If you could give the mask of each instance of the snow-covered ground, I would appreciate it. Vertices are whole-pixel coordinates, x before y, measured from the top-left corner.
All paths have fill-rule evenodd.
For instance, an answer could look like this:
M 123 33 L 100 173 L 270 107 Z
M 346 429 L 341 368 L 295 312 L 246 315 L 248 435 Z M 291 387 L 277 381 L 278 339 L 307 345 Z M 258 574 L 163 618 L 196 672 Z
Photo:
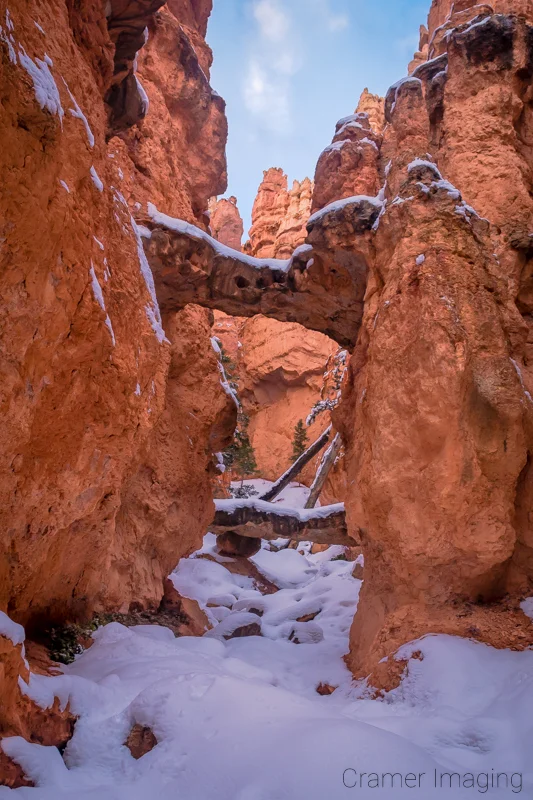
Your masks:
M 353 563 L 338 559 L 342 547 L 313 555 L 283 549 L 276 553 L 265 547 L 252 559 L 259 570 L 280 589 L 262 596 L 251 578 L 230 573 L 226 557 L 211 561 L 202 556 L 215 553 L 213 535 L 207 534 L 201 551 L 180 563 L 171 577 L 179 590 L 203 606 L 215 627 L 201 638 L 175 638 L 169 630 L 156 626 L 125 627 L 114 622 L 96 631 L 94 645 L 56 678 L 32 677 L 29 692 L 45 706 L 55 690 L 80 718 L 62 759 L 58 751 L 16 739 L 4 740 L 4 749 L 18 760 L 39 788 L 14 790 L 13 799 L 48 800 L 301 800 L 414 797 L 421 800 L 474 798 L 478 796 L 533 798 L 533 652 L 496 651 L 484 645 L 447 636 L 429 636 L 402 649 L 401 658 L 421 651 L 424 660 L 410 659 L 408 675 L 399 688 L 379 699 L 371 699 L 365 684 L 354 684 L 341 658 L 348 648 L 348 632 L 357 604 L 361 582 L 352 577 Z M 150 726 L 159 744 L 136 762 L 123 744 L 134 723 Z M 225 640 L 223 633 L 251 620 L 259 621 L 263 635 Z M 284 492 L 283 502 L 304 504 L 306 492 L 294 485 Z M 316 690 L 320 683 L 338 687 L 331 696 L 320 696 Z M 0 789 L 0 798 L 12 797 L 12 790 Z

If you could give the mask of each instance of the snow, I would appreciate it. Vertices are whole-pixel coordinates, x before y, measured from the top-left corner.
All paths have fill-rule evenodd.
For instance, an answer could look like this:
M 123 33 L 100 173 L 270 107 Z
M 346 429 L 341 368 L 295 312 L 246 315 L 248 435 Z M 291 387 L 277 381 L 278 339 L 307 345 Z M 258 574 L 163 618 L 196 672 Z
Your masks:
M 3 41 L 6 45 L 8 49 L 8 54 L 11 62 L 15 64 L 17 63 L 17 56 L 15 48 L 15 41 L 14 36 L 10 33 L 10 29 L 9 24 L 7 27 L 8 29 L 6 33 L 0 24 L 0 41 Z M 7 13 L 6 15 L 6 23 L 7 21 Z
M 160 311 L 156 295 L 155 286 L 152 272 L 145 254 L 140 232 L 138 226 L 130 214 L 130 222 L 136 241 L 140 269 L 150 296 L 150 302 L 145 307 L 146 315 L 151 325 L 153 331 L 159 343 L 169 342 L 163 329 Z M 118 197 L 123 199 L 119 192 Z
M 176 232 L 198 240 L 202 240 L 208 243 L 221 256 L 234 259 L 249 266 L 257 269 L 266 268 L 281 272 L 287 272 L 291 263 L 290 260 L 264 259 L 253 258 L 231 248 L 219 242 L 204 231 L 188 222 L 168 216 L 158 211 L 156 207 L 153 203 L 148 203 L 148 213 L 154 223 L 161 225 Z
M 529 597 L 524 600 L 520 605 L 523 612 L 533 621 L 533 597 Z
M 103 251 L 105 248 L 103 244 L 97 237 L 93 235 L 93 238 L 96 243 L 101 250 Z
M 514 652 L 447 635 L 431 635 L 405 645 L 389 658 L 407 663 L 400 686 L 375 698 L 366 680 L 354 681 L 344 662 L 352 620 L 357 607 L 362 582 L 351 575 L 355 564 L 340 545 L 311 556 L 307 545 L 274 551 L 267 542 L 251 561 L 279 590 L 264 595 L 252 577 L 231 571 L 233 559 L 217 555 L 215 535 L 208 533 L 200 550 L 180 562 L 169 577 L 182 595 L 198 602 L 211 625 L 202 637 L 175 637 L 169 629 L 155 625 L 124 626 L 114 621 L 93 633 L 94 643 L 58 676 L 32 675 L 20 688 L 43 708 L 52 706 L 55 697 L 79 717 L 73 735 L 64 752 L 15 737 L 3 738 L 0 748 L 19 763 L 37 788 L 0 789 L 0 800 L 222 800 L 330 800 L 413 797 L 423 800 L 470 800 L 481 795 L 500 800 L 533 796 L 531 745 L 533 737 L 533 650 Z M 123 745 L 134 723 L 153 729 L 158 745 L 137 761 Z M 293 483 L 280 494 L 280 503 L 301 509 L 310 490 Z M 25 640 L 22 628 L 0 611 L 0 633 L 19 645 Z M 225 640 L 234 629 L 255 622 L 261 627 L 261 635 Z M 262 493 L 273 484 L 261 479 L 247 481 Z M 522 610 L 533 619 L 533 597 L 522 601 Z M 336 688 L 328 697 L 316 693 L 320 683 Z
M 420 254 L 416 259 L 416 265 L 419 266 L 420 266 L 425 262 L 426 258 L 424 254 Z
M 63 80 L 71 101 L 74 107 L 69 109 L 69 113 L 74 117 L 80 119 L 85 128 L 88 141 L 90 148 L 93 148 L 95 144 L 95 139 L 87 119 L 83 113 L 64 78 Z
M 149 109 L 149 99 L 144 88 L 142 84 L 136 75 L 134 75 L 138 91 L 141 98 L 142 115 L 145 117 Z
M 429 636 L 401 647 L 395 658 L 408 660 L 408 668 L 399 687 L 373 700 L 365 681 L 353 682 L 343 660 L 362 581 L 352 578 L 353 562 L 335 560 L 339 547 L 311 556 L 287 549 L 276 553 L 263 549 L 254 560 L 283 589 L 263 596 L 250 577 L 233 574 L 224 564 L 205 559 L 205 551 L 213 548 L 214 536 L 208 535 L 202 552 L 181 561 L 171 577 L 178 590 L 204 606 L 213 627 L 204 637 L 176 637 L 167 629 L 150 625 L 127 628 L 115 621 L 95 631 L 93 644 L 58 676 L 32 675 L 26 691 L 43 705 L 50 705 L 56 692 L 62 707 L 68 703 L 79 719 L 62 758 L 57 748 L 38 745 L 13 737 L 2 740 L 2 749 L 17 760 L 38 787 L 16 789 L 17 800 L 194 800 L 341 800 L 347 796 L 393 800 L 398 796 L 463 800 L 485 794 L 492 798 L 532 797 L 533 783 L 530 754 L 533 704 L 533 651 L 512 652 L 445 635 Z M 158 745 L 136 762 L 123 744 L 135 722 L 153 729 Z M 225 640 L 223 634 L 251 621 L 260 623 L 262 635 Z M 333 694 L 323 698 L 315 690 L 320 683 L 337 687 Z M 0 797 L 11 797 L 11 790 L 3 788 Z M 297 620 L 314 614 L 309 623 Z M 449 773 L 456 773 L 449 788 Z
M 218 369 L 221 375 L 220 384 L 225 392 L 234 402 L 238 409 L 240 407 L 240 403 L 237 395 L 230 385 L 221 359 L 221 354 L 222 354 L 219 342 L 216 337 L 211 337 L 211 344 L 217 356 Z
M 35 97 L 40 107 L 59 117 L 61 125 L 64 116 L 64 112 L 61 101 L 58 89 L 49 67 L 49 62 L 36 58 L 34 62 L 27 54 L 23 47 L 19 45 L 19 50 L 18 57 L 20 64 L 26 71 L 31 78 L 33 82 Z
M 520 367 L 516 360 L 509 358 L 514 367 L 517 374 L 523 391 L 525 395 L 529 402 L 533 404 L 533 399 L 530 393 L 527 389 L 525 385 L 522 372 Z
M 41 25 L 38 22 L 34 21 L 34 24 L 37 29 L 44 35 L 46 35 L 45 31 Z
M 459 35 L 463 35 L 476 28 L 480 27 L 484 25 L 491 20 L 491 16 L 486 17 L 480 21 L 473 23 L 467 28 L 459 31 Z
M 90 174 L 94 184 L 98 191 L 103 192 L 104 188 L 104 185 L 97 172 L 94 166 L 91 166 L 90 170 Z
M 113 327 L 109 316 L 106 309 L 104 298 L 101 286 L 96 275 L 96 274 L 92 260 L 90 269 L 91 283 L 94 297 L 106 315 L 105 320 L 105 324 L 109 331 L 111 336 L 113 347 L 116 343 Z
M 379 149 L 376 143 L 368 138 L 369 137 L 365 137 L 360 140 L 361 144 L 365 143 L 370 145 L 379 153 Z
M 137 382 L 134 394 L 137 396 L 140 396 L 141 394 L 141 387 L 139 383 Z
M 294 506 L 275 504 L 257 499 L 252 497 L 244 499 L 214 499 L 216 511 L 231 513 L 235 512 L 238 508 L 250 508 L 258 512 L 269 512 L 281 516 L 292 516 L 302 522 L 306 522 L 312 519 L 323 519 L 336 514 L 344 512 L 344 503 L 339 503 L 312 509 L 304 509 Z
M 325 147 L 322 153 L 330 152 L 335 151 L 340 151 L 344 146 L 346 144 L 350 141 L 352 141 L 348 139 L 343 139 L 345 140 L 335 142 Z
M 14 35 L 14 25 L 9 10 L 6 8 L 5 17 L 6 32 L 0 24 L 0 40 L 6 44 L 10 60 L 14 65 L 18 62 L 32 80 L 35 98 L 42 110 L 46 109 L 50 114 L 57 115 L 62 127 L 64 114 L 58 89 L 50 68 L 54 64 L 46 53 L 43 60 L 38 58 L 32 59 L 21 44 L 17 45 Z M 34 24 L 44 33 L 38 24 Z
M 358 122 L 361 120 L 368 120 L 368 115 L 363 112 L 358 112 L 347 116 L 337 121 L 336 125 L 336 129 L 342 128 L 348 123 L 354 122 Z
M 316 212 L 309 218 L 307 225 L 311 224 L 318 221 L 328 213 L 335 212 L 342 209 L 348 205 L 364 201 L 366 201 L 381 209 L 384 202 L 376 197 L 371 197 L 362 195 L 358 195 L 334 201 Z
M 0 613 L 0 635 L 8 639 L 16 646 L 24 643 L 25 639 L 25 632 L 23 626 L 11 620 L 9 616 L 1 610 Z
M 395 83 L 390 87 L 389 92 L 394 90 L 394 99 L 392 103 L 391 110 L 391 114 L 393 113 L 396 105 L 397 93 L 399 88 L 404 85 L 410 84 L 414 85 L 418 85 L 422 90 L 422 84 L 421 80 L 412 76 L 408 76 L 401 79 Z
M 443 178 L 437 166 L 433 162 L 418 158 L 412 161 L 408 166 L 408 172 L 409 174 L 415 169 L 419 167 L 424 167 L 430 169 L 439 180 Z
M 449 197 L 454 200 L 461 200 L 461 196 L 460 191 L 449 182 L 449 181 L 441 179 L 441 180 L 432 183 L 432 186 L 442 190 L 446 191 Z
M 342 135 L 346 133 L 351 129 L 360 130 L 365 130 L 362 124 L 356 121 L 348 121 L 341 127 L 337 130 L 335 135 L 338 136 Z
M 59 182 L 59 183 L 70 195 L 70 190 L 66 182 L 65 181 L 60 179 Z

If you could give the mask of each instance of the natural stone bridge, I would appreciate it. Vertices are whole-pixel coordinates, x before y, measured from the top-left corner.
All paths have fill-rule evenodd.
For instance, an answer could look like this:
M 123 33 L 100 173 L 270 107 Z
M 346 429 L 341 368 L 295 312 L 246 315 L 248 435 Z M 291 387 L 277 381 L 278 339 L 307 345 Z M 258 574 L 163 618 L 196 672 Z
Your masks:
M 373 198 L 359 197 L 329 205 L 309 220 L 307 244 L 297 249 L 290 260 L 255 259 L 222 245 L 199 228 L 159 213 L 153 206 L 149 206 L 149 215 L 139 218 L 146 252 L 154 277 L 159 304 L 163 314 L 179 310 L 189 303 L 219 310 L 234 316 L 252 316 L 260 314 L 282 321 L 296 322 L 305 327 L 325 334 L 344 347 L 354 348 L 361 323 L 368 271 L 365 253 L 371 234 L 371 229 L 380 211 L 380 203 Z

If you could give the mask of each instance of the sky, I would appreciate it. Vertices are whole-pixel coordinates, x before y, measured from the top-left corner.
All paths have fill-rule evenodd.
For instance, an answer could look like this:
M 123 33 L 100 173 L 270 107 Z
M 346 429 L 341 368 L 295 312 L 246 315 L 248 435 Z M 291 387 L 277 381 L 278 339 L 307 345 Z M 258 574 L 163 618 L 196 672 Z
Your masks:
M 407 65 L 418 46 L 419 25 L 426 22 L 430 0 L 215 0 L 206 39 L 215 53 L 210 85 L 226 99 L 229 134 L 227 150 L 228 166 L 228 190 L 225 196 L 236 195 L 245 226 L 245 238 L 251 223 L 251 210 L 264 170 L 274 166 L 281 167 L 287 173 L 290 187 L 294 179 L 312 178 L 318 156 L 333 137 L 336 120 L 353 113 L 363 88 L 384 95 L 391 84 L 407 74 Z

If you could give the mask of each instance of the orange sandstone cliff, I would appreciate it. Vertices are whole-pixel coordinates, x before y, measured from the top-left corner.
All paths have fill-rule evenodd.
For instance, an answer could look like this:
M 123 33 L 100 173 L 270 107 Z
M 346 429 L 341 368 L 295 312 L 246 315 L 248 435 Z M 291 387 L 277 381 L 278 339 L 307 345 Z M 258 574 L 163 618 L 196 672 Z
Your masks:
M 459 634 L 500 647 L 524 648 L 531 642 L 531 624 L 518 604 L 533 591 L 533 538 L 531 528 L 533 421 L 533 375 L 531 370 L 533 169 L 532 133 L 533 19 L 530 2 L 507 0 L 491 5 L 462 0 L 455 3 L 434 2 L 429 16 L 427 50 L 424 43 L 417 68 L 392 86 L 384 100 L 385 128 L 376 130 L 363 110 L 338 122 L 334 140 L 319 159 L 306 241 L 284 270 L 251 264 L 234 256 L 215 257 L 211 246 L 178 231 L 160 233 L 164 251 L 154 242 L 148 253 L 161 283 L 165 308 L 179 308 L 186 298 L 245 317 L 258 313 L 325 332 L 352 352 L 343 380 L 341 405 L 333 412 L 333 422 L 343 435 L 346 469 L 346 508 L 348 529 L 363 545 L 366 574 L 351 634 L 350 666 L 356 676 L 367 676 L 402 643 L 431 632 Z M 190 275 L 168 274 L 168 266 L 184 254 L 202 264 L 202 279 L 192 286 Z M 267 204 L 271 220 L 284 190 L 278 173 Z M 269 223 L 256 242 L 271 247 L 276 234 Z
M 369 271 L 363 323 L 350 365 L 344 400 L 337 419 L 345 435 L 349 489 L 347 504 L 350 526 L 360 528 L 365 554 L 365 580 L 352 632 L 350 664 L 361 675 L 401 642 L 431 631 L 458 633 L 500 646 L 523 647 L 530 639 L 528 624 L 517 603 L 533 586 L 533 542 L 527 510 L 531 496 L 530 454 L 532 443 L 531 307 L 530 290 L 533 156 L 530 143 L 533 126 L 531 86 L 533 19 L 528 3 L 497 3 L 495 9 L 470 2 L 434 3 L 429 18 L 429 58 L 407 79 L 391 88 L 386 101 L 387 123 L 375 168 L 385 185 L 379 221 L 375 223 L 371 247 L 359 240 Z M 439 26 L 446 26 L 447 35 L 440 38 Z M 527 19 L 507 14 L 527 12 Z
M 209 476 L 213 452 L 221 449 L 235 427 L 235 406 L 221 389 L 216 357 L 209 343 L 210 312 L 192 306 L 161 318 L 150 269 L 144 255 L 142 233 L 131 215 L 147 200 L 192 222 L 202 221 L 209 197 L 225 189 L 225 103 L 208 86 L 210 51 L 203 39 L 211 3 L 192 0 L 162 4 L 153 0 L 112 1 L 106 4 L 48 2 L 0 3 L 0 42 L 2 105 L 0 120 L 1 230 L 0 271 L 5 314 L 0 331 L 1 474 L 0 491 L 0 607 L 30 632 L 37 626 L 90 617 L 97 610 L 127 611 L 131 606 L 158 607 L 165 577 L 179 559 L 197 546 L 213 513 Z M 0 636 L 0 692 L 16 667 L 11 645 Z M 15 697 L 11 716 L 3 709 L 0 731 L 27 733 L 28 724 L 18 723 Z

